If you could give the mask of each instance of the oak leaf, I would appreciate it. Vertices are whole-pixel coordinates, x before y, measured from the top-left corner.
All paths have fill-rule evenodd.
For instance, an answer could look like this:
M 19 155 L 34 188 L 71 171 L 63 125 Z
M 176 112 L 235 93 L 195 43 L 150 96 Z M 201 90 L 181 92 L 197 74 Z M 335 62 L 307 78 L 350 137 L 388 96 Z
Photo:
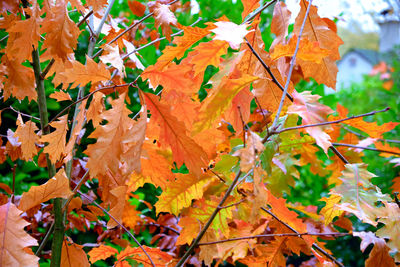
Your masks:
M 73 267 L 77 266 L 88 267 L 90 266 L 87 256 L 81 245 L 76 245 L 78 244 L 67 242 L 69 241 L 65 240 L 63 242 L 61 256 L 61 266 L 66 267 Z
M 387 245 L 390 249 L 390 253 L 394 253 L 395 261 L 398 262 L 400 261 L 400 241 L 398 237 L 400 234 L 400 227 L 399 223 L 400 215 L 400 209 L 396 203 L 388 203 L 387 201 L 383 201 L 385 207 L 378 211 L 380 217 L 378 221 L 384 224 L 383 227 L 376 231 L 376 235 L 382 238 L 390 239 L 387 241 Z
M 238 25 L 232 22 L 228 21 L 219 21 L 214 23 L 214 24 L 217 28 L 211 30 L 211 32 L 215 33 L 214 40 L 220 40 L 228 42 L 231 48 L 234 49 L 239 49 L 240 45 L 244 40 L 244 37 L 250 32 L 246 29 L 249 25 L 247 24 Z
M 212 65 L 216 67 L 220 64 L 221 56 L 227 53 L 227 50 L 229 46 L 227 42 L 218 40 L 214 40 L 209 42 L 204 43 L 200 43 L 199 45 L 194 48 L 194 55 L 192 59 L 191 58 L 191 63 L 194 64 L 194 74 L 195 76 L 202 72 L 206 69 L 208 65 Z
M 158 28 L 161 26 L 162 31 L 165 36 L 166 36 L 167 40 L 171 41 L 171 38 L 172 30 L 170 26 L 171 25 L 177 26 L 177 20 L 174 14 L 170 9 L 170 7 L 171 6 L 163 4 L 157 3 L 156 4 L 153 10 L 154 15 L 153 16 L 155 20 L 155 27 Z
M 99 57 L 101 61 L 105 64 L 109 63 L 118 70 L 120 74 L 126 76 L 125 70 L 124 63 L 119 52 L 119 48 L 118 45 L 114 45 L 114 46 L 106 44 L 105 44 L 103 48 L 106 53 Z
M 92 121 L 93 127 L 96 128 L 102 121 L 103 120 L 101 116 L 105 108 L 104 101 L 104 95 L 103 93 L 98 91 L 94 93 L 92 100 L 87 110 L 86 116 L 87 118 L 87 122 Z
M 243 19 L 260 6 L 260 4 L 258 0 L 242 0 L 243 7 L 242 18 Z
M 176 243 L 177 247 L 178 245 L 191 244 L 192 240 L 197 237 L 198 233 L 200 230 L 200 225 L 198 221 L 194 218 L 185 216 L 181 217 L 178 224 L 182 229 L 177 239 Z
M 26 121 L 28 122 L 24 123 L 20 115 L 18 115 L 17 122 L 17 126 L 18 126 L 15 132 L 15 136 L 17 137 L 21 144 L 22 155 L 23 159 L 27 161 L 32 159 L 37 153 L 36 143 L 38 143 L 39 139 L 38 135 L 34 132 L 39 130 L 36 125 L 36 124 L 31 121 Z
M 32 246 L 37 246 L 38 242 L 24 231 L 24 227 L 31 225 L 20 217 L 21 212 L 13 203 L 9 202 L 1 206 L 0 207 L 0 266 L 38 266 L 38 262 L 39 258 L 36 256 L 26 252 L 25 248 Z
M 107 0 L 87 0 L 87 5 L 91 7 L 95 11 L 99 11 L 104 8 L 107 4 Z
M 40 141 L 45 143 L 45 142 L 49 143 L 44 147 L 43 153 L 48 153 L 50 159 L 53 164 L 57 162 L 65 152 L 66 140 L 66 136 L 68 128 L 68 115 L 65 115 L 57 119 L 57 121 L 48 124 L 56 129 L 55 131 L 41 137 Z
M 130 247 L 130 246 L 121 251 L 117 256 L 117 262 L 115 266 L 122 266 L 121 264 L 124 260 L 129 259 L 135 260 L 137 263 L 141 263 L 145 267 L 152 267 L 152 265 L 147 257 L 144 253 L 142 249 L 138 247 Z M 165 252 L 164 252 L 157 248 L 151 248 L 146 246 L 142 246 L 144 250 L 148 253 L 156 267 L 162 267 L 166 266 L 166 264 L 172 260 L 172 256 Z
M 103 260 L 118 253 L 118 250 L 110 246 L 104 245 L 102 244 L 98 247 L 96 247 L 92 249 L 88 252 L 90 262 L 93 264 L 97 261 L 99 260 Z
M 38 186 L 32 186 L 28 192 L 24 192 L 21 197 L 20 203 L 18 208 L 24 211 L 26 211 L 33 207 L 49 200 L 53 198 L 68 198 L 72 193 L 69 187 L 69 181 L 64 171 L 64 169 L 60 169 L 53 178 L 49 179 L 45 184 Z
M 305 91 L 301 93 L 297 93 L 296 90 L 293 94 L 294 101 L 292 105 L 289 107 L 288 112 L 290 114 L 296 114 L 302 117 L 304 125 L 310 124 L 314 124 L 324 122 L 329 114 L 334 111 L 328 107 L 322 104 L 318 103 L 320 96 L 316 95 L 312 95 L 310 91 Z M 309 134 L 315 139 L 317 144 L 327 153 L 328 148 L 331 146 L 331 139 L 329 135 L 323 131 L 321 127 L 315 126 L 317 127 L 309 127 L 304 130 Z
M 67 93 L 61 90 L 60 91 L 56 91 L 49 95 L 49 97 L 54 99 L 58 102 L 63 101 L 72 101 L 71 96 Z
M 185 163 L 189 170 L 197 176 L 201 176 L 202 168 L 208 164 L 208 157 L 205 151 L 191 138 L 187 134 L 187 130 L 182 122 L 178 121 L 177 118 L 172 115 L 170 111 L 170 106 L 167 104 L 160 103 L 157 96 L 145 93 L 144 96 L 145 101 L 152 115 L 150 122 L 154 119 L 161 127 L 160 134 L 160 142 L 163 144 L 169 144 L 173 153 L 173 157 L 178 165 Z
M 329 198 L 325 197 L 321 198 L 321 201 L 327 202 L 326 203 L 325 207 L 322 208 L 320 212 L 324 217 L 324 221 L 325 225 L 327 225 L 333 221 L 333 220 L 336 216 L 340 216 L 343 212 L 343 211 L 339 209 L 340 208 L 335 205 L 340 203 L 341 197 L 342 196 L 337 195 L 330 195 Z
M 129 0 L 128 3 L 128 5 L 133 14 L 139 17 L 142 17 L 144 14 L 146 10 L 146 6 L 141 3 L 141 2 L 133 0 Z
M 287 8 L 286 4 L 283 2 L 279 2 L 275 4 L 275 5 L 273 13 L 273 17 L 271 23 L 271 32 L 275 34 L 276 38 L 273 41 L 271 45 L 270 50 L 276 46 L 278 44 L 285 44 L 285 39 L 288 34 L 288 29 L 290 22 L 291 13 Z

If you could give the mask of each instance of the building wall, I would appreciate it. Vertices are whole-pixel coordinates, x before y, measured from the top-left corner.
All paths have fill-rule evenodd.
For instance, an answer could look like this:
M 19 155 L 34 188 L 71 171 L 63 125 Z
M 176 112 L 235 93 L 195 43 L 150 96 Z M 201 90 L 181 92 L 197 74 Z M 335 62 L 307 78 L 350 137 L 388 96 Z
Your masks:
M 369 74 L 373 67 L 373 65 L 364 58 L 357 53 L 353 52 L 348 52 L 344 57 L 338 64 L 338 69 L 339 69 L 337 77 L 337 84 L 336 86 L 337 90 L 348 88 L 352 82 L 361 82 L 364 75 Z

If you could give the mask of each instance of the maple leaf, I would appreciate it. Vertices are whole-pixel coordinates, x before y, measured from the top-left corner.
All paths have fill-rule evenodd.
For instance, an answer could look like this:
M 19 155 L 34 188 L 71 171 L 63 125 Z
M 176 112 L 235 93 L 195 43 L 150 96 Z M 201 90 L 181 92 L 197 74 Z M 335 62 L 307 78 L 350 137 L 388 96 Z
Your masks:
M 24 227 L 31 225 L 20 217 L 21 212 L 13 203 L 9 202 L 1 206 L 0 207 L 0 265 L 5 266 L 38 266 L 38 262 L 39 258 L 36 256 L 26 252 L 25 248 L 32 246 L 37 246 L 38 242 L 24 231 Z
M 46 37 L 43 43 L 42 49 L 46 49 L 42 57 L 46 59 L 56 58 L 66 62 L 69 58 L 69 56 L 77 46 L 77 40 L 80 34 L 80 31 L 75 22 L 70 19 L 68 13 L 67 6 L 67 2 L 64 0 L 56 1 L 55 5 L 47 12 L 46 17 L 42 25 L 41 32 L 42 34 L 46 33 Z
M 131 112 L 124 104 L 125 94 L 121 94 L 119 97 L 111 102 L 112 108 L 102 113 L 101 118 L 109 122 L 104 125 L 99 125 L 88 138 L 97 138 L 96 144 L 90 144 L 84 152 L 89 158 L 86 167 L 90 169 L 90 173 L 92 177 L 102 173 L 106 173 L 111 170 L 111 173 L 116 174 L 121 170 L 121 163 L 124 167 L 122 171 L 124 175 L 128 175 L 133 171 L 140 171 L 140 153 L 146 129 L 146 111 L 142 112 L 139 119 L 136 121 L 128 117 Z
M 119 52 L 119 48 L 118 45 L 113 46 L 111 45 L 105 44 L 104 47 L 104 51 L 108 53 L 99 57 L 101 61 L 105 64 L 109 63 L 118 70 L 121 75 L 122 73 L 125 77 L 126 76 L 124 64 Z
M 325 57 L 329 56 L 329 50 L 320 48 L 317 42 L 311 42 L 307 39 L 302 38 L 299 45 L 299 49 L 296 57 L 305 61 L 311 61 L 320 64 Z M 274 48 L 273 52 L 270 54 L 272 61 L 282 57 L 292 57 L 295 51 L 297 43 L 297 35 L 292 36 L 292 37 L 287 45 L 277 44 Z
M 15 132 L 15 135 L 21 143 L 21 147 L 23 159 L 27 161 L 32 159 L 37 153 L 36 143 L 38 143 L 39 139 L 38 135 L 34 132 L 39 130 L 36 125 L 36 124 L 31 121 L 29 121 L 24 124 L 24 123 L 20 115 L 18 115 L 17 122 L 17 126 L 18 126 Z
M 64 77 L 63 83 L 66 84 L 71 83 L 76 86 L 80 85 L 83 86 L 90 82 L 95 83 L 110 80 L 111 76 L 105 65 L 101 63 L 98 64 L 91 59 L 87 55 L 86 60 L 86 66 L 77 61 L 72 61 L 72 67 L 67 69 L 60 74 Z
M 192 134 L 194 135 L 202 131 L 211 127 L 213 122 L 224 112 L 225 112 L 231 103 L 232 99 L 245 87 L 257 79 L 257 77 L 245 74 L 237 79 L 230 79 L 226 78 L 221 83 L 202 103 L 197 120 L 193 126 Z
M 168 184 L 165 191 L 161 194 L 159 200 L 155 205 L 157 213 L 164 212 L 168 212 L 178 216 L 182 209 L 190 206 L 193 200 L 202 198 L 203 192 L 207 186 L 214 180 L 207 176 L 199 178 L 193 175 L 176 174 L 176 180 Z
M 250 32 L 246 29 L 249 25 L 247 24 L 238 25 L 232 22 L 228 21 L 219 21 L 214 23 L 214 24 L 217 28 L 211 30 L 211 32 L 215 33 L 214 40 L 220 40 L 228 42 L 231 48 L 234 49 L 239 49 L 240 45 L 244 40 L 244 37 Z
M 363 253 L 367 247 L 371 244 L 375 244 L 368 258 L 365 263 L 365 267 L 385 266 L 392 267 L 396 266 L 395 262 L 389 253 L 389 249 L 386 245 L 385 239 L 376 237 L 374 233 L 370 232 L 354 232 L 353 235 L 361 238 L 362 239 L 360 247 Z
M 208 65 L 212 65 L 216 67 L 219 65 L 221 60 L 220 57 L 226 53 L 229 45 L 224 41 L 215 40 L 205 43 L 200 43 L 194 50 L 194 55 L 190 62 L 194 65 L 194 74 L 195 76 L 202 72 L 206 69 Z
M 53 164 L 57 162 L 65 152 L 66 140 L 66 136 L 68 128 L 68 115 L 65 115 L 57 119 L 57 121 L 48 124 L 56 129 L 54 132 L 44 135 L 39 140 L 44 143 L 46 142 L 48 143 L 42 152 L 49 154 L 50 159 Z
M 334 61 L 340 59 L 340 56 L 338 48 L 343 42 L 338 36 L 336 32 L 332 30 L 326 22 L 327 20 L 319 17 L 316 7 L 312 5 L 309 12 L 304 28 L 302 36 L 308 39 L 312 42 L 318 42 L 320 48 L 330 50 L 330 55 L 322 60 L 322 64 L 311 62 L 303 62 L 299 59 L 298 63 L 301 67 L 305 78 L 309 77 L 313 77 L 318 83 L 322 83 L 332 88 L 336 88 L 336 77 L 338 69 Z M 295 21 L 293 33 L 298 36 L 306 13 L 307 8 L 309 4 L 307 0 L 301 0 L 300 3 L 301 9 Z
M 10 34 L 5 52 L 10 57 L 15 61 L 20 63 L 26 60 L 26 59 L 30 60 L 32 53 L 32 46 L 37 49 L 40 38 L 40 24 L 42 20 L 40 16 L 40 9 L 39 5 L 36 1 L 31 8 L 31 14 L 30 18 L 23 20 L 16 21 L 14 25 L 7 30 Z
M 163 144 L 169 144 L 173 153 L 174 162 L 175 160 L 178 165 L 185 163 L 189 170 L 199 177 L 201 174 L 201 169 L 208 164 L 208 157 L 205 151 L 191 138 L 187 135 L 187 131 L 183 123 L 179 121 L 171 114 L 169 105 L 160 103 L 157 96 L 145 93 L 144 95 L 145 101 L 152 115 L 150 122 L 154 119 L 161 127 L 160 134 L 160 142 Z
M 103 260 L 118 253 L 118 250 L 110 246 L 104 245 L 102 244 L 98 247 L 96 247 L 92 249 L 88 252 L 90 262 L 93 264 L 97 261 L 99 260 Z
M 80 266 L 85 267 L 89 267 L 90 265 L 85 252 L 82 248 L 83 246 L 68 242 L 65 239 L 62 246 L 61 261 L 61 266 L 69 267 Z
M 171 25 L 177 26 L 177 20 L 174 14 L 174 13 L 171 12 L 170 7 L 171 6 L 163 4 L 157 3 L 156 4 L 153 10 L 154 15 L 153 16 L 155 20 L 155 27 L 157 28 L 161 27 L 163 33 L 166 37 L 168 41 L 171 41 L 171 38 L 172 30 L 170 26 Z
M 305 91 L 301 93 L 294 91 L 292 95 L 294 99 L 293 104 L 289 108 L 287 113 L 292 114 L 296 114 L 302 117 L 304 124 L 314 124 L 324 122 L 326 119 L 327 115 L 333 112 L 329 107 L 318 103 L 320 96 L 316 95 L 311 95 L 311 91 Z M 323 131 L 321 127 L 309 127 L 304 130 L 309 134 L 315 139 L 317 144 L 327 153 L 328 148 L 331 146 L 330 139 L 331 139 L 329 135 Z
M 128 3 L 128 5 L 133 14 L 139 17 L 142 17 L 144 14 L 146 10 L 146 6 L 141 3 L 141 2 L 133 0 L 129 0 Z
M 127 259 L 131 259 L 135 261 L 144 265 L 144 267 L 151 267 L 152 265 L 149 260 L 147 256 L 143 253 L 142 249 L 138 247 L 131 247 L 129 246 L 126 248 L 117 255 L 117 261 L 116 266 L 120 266 L 121 262 Z M 165 252 L 164 252 L 157 248 L 153 248 L 145 246 L 142 246 L 146 251 L 149 255 L 153 261 L 156 267 L 162 267 L 166 266 L 166 264 L 172 260 L 172 256 Z
M 342 210 L 350 212 L 357 216 L 361 220 L 366 223 L 376 226 L 377 224 L 376 220 L 378 211 L 375 207 L 377 201 L 389 201 L 390 197 L 386 194 L 382 194 L 379 188 L 373 185 L 370 181 L 375 175 L 367 171 L 365 164 L 345 164 L 346 169 L 342 172 L 342 176 L 338 178 L 343 182 L 331 190 L 330 195 L 337 195 L 341 197 L 341 203 L 336 205 Z
M 60 169 L 53 178 L 49 179 L 45 184 L 38 186 L 32 186 L 28 192 L 24 192 L 21 197 L 20 203 L 18 208 L 24 211 L 26 211 L 33 207 L 49 200 L 53 198 L 68 198 L 72 193 L 69 187 L 69 181 L 65 174 L 64 169 Z

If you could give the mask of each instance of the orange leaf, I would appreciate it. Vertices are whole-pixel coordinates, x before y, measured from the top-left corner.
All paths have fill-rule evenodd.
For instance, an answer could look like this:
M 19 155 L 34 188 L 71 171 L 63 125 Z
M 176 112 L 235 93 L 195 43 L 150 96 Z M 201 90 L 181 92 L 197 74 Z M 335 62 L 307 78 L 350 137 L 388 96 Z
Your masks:
M 141 2 L 133 0 L 129 0 L 128 3 L 129 7 L 133 14 L 139 17 L 142 17 L 144 14 L 146 10 L 146 6 L 141 3 Z
M 104 245 L 102 244 L 98 247 L 96 247 L 89 251 L 88 253 L 90 261 L 93 265 L 96 261 L 100 260 L 103 260 L 118 253 L 118 250 L 110 246 Z
M 101 61 L 105 64 L 109 63 L 119 71 L 120 75 L 122 75 L 126 76 L 125 70 L 124 63 L 119 52 L 119 48 L 118 45 L 113 46 L 111 45 L 105 44 L 103 47 L 105 52 L 103 55 L 99 57 Z
M 105 108 L 104 103 L 104 94 L 100 92 L 96 92 L 95 94 L 94 92 L 93 98 L 89 106 L 86 115 L 88 123 L 91 119 L 94 128 L 96 128 L 102 121 L 101 115 Z
M 161 195 L 158 201 L 155 206 L 158 213 L 163 212 L 168 212 L 178 216 L 180 212 L 183 208 L 189 207 L 194 199 L 199 199 L 203 197 L 203 193 L 208 184 L 214 180 L 207 176 L 199 178 L 193 175 L 189 174 L 176 174 L 177 178 L 167 186 L 165 191 Z
M 165 36 L 166 36 L 167 40 L 171 41 L 171 38 L 172 30 L 170 26 L 171 25 L 177 26 L 177 20 L 173 12 L 171 12 L 170 7 L 169 5 L 159 4 L 161 3 L 156 3 L 156 4 L 153 11 L 154 13 L 153 18 L 154 16 L 155 22 L 155 27 L 157 28 L 161 26 L 162 31 Z
M 307 39 L 302 38 L 300 42 L 299 49 L 296 57 L 305 61 L 311 61 L 320 64 L 324 58 L 329 55 L 329 50 L 320 48 L 317 42 L 311 42 Z M 297 35 L 292 36 L 292 37 L 287 45 L 277 44 L 274 49 L 270 56 L 271 56 L 272 61 L 282 57 L 292 57 L 295 51 L 297 43 Z
M 64 169 L 60 169 L 52 179 L 48 180 L 45 184 L 38 186 L 32 186 L 28 192 L 24 192 L 21 197 L 20 203 L 18 208 L 24 211 L 26 211 L 31 208 L 42 203 L 47 201 L 53 198 L 68 198 L 72 193 L 69 187 L 69 181 L 65 174 Z
M 73 154 L 73 150 L 76 142 L 78 138 L 81 133 L 86 117 L 86 110 L 85 108 L 87 100 L 85 98 L 80 104 L 78 108 L 77 106 L 75 112 L 77 112 L 75 118 L 75 125 L 73 129 L 73 131 L 70 135 L 69 140 L 65 148 L 65 152 L 64 153 L 65 155 L 64 162 L 68 162 L 68 161 L 72 160 Z
M 118 222 L 122 222 L 123 214 L 125 207 L 126 202 L 124 201 L 127 190 L 127 186 L 119 186 L 114 188 L 109 191 L 111 194 L 111 201 L 109 214 L 115 219 L 110 218 L 110 219 L 107 224 L 107 229 L 110 229 L 119 226 Z M 116 219 L 117 221 L 113 220 Z
M 169 104 L 160 103 L 157 96 L 146 93 L 144 95 L 145 101 L 152 115 L 150 122 L 153 120 L 159 124 L 161 128 L 160 137 L 160 142 L 163 144 L 169 144 L 172 150 L 174 159 L 178 165 L 185 163 L 190 171 L 194 173 L 196 176 L 200 176 L 202 167 L 207 166 L 208 162 L 208 157 L 205 151 L 191 138 L 187 134 L 187 130 L 184 124 L 176 119 L 171 113 Z
M 66 84 L 71 83 L 76 86 L 80 85 L 83 86 L 90 82 L 93 84 L 98 82 L 105 81 L 109 80 L 111 77 L 109 72 L 106 67 L 103 63 L 97 63 L 87 56 L 86 59 L 86 66 L 77 61 L 72 61 L 72 68 L 67 68 L 64 72 L 60 73 L 65 77 L 63 81 L 65 85 Z
M 200 230 L 200 225 L 198 221 L 194 218 L 185 216 L 180 218 L 178 225 L 182 228 L 176 242 L 176 246 L 181 245 L 187 244 L 191 244 L 192 240 L 197 237 L 198 233 Z
M 89 159 L 86 166 L 90 171 L 91 176 L 94 177 L 99 174 L 103 174 L 109 171 L 114 175 L 122 171 L 123 176 L 130 175 L 132 171 L 140 171 L 140 153 L 146 129 L 146 110 L 142 113 L 137 121 L 130 118 L 131 111 L 124 104 L 125 94 L 121 94 L 119 98 L 112 101 L 111 104 L 112 108 L 102 113 L 101 118 L 109 122 L 104 125 L 99 125 L 89 137 L 92 138 L 97 138 L 97 143 L 88 145 L 84 153 L 88 155 Z M 121 168 L 121 164 L 126 167 Z
M 312 95 L 310 91 L 305 91 L 301 93 L 294 91 L 292 95 L 293 95 L 294 100 L 293 104 L 289 107 L 288 112 L 290 114 L 296 114 L 303 118 L 303 125 L 320 123 L 326 121 L 326 116 L 334 111 L 328 107 L 322 104 L 318 103 L 320 96 L 316 95 Z M 304 130 L 309 134 L 315 139 L 317 144 L 327 153 L 328 148 L 331 147 L 330 136 L 322 130 L 322 127 L 309 127 Z
M 317 8 L 315 6 L 311 6 L 309 14 L 305 24 L 304 30 L 302 36 L 308 39 L 312 42 L 318 42 L 320 48 L 329 50 L 330 54 L 329 57 L 324 58 L 322 64 L 318 64 L 313 62 L 306 62 L 298 61 L 302 69 L 305 78 L 309 77 L 313 77 L 318 83 L 322 83 L 332 88 L 336 88 L 336 78 L 338 70 L 335 61 L 341 58 L 340 56 L 338 48 L 343 42 L 338 36 L 336 32 L 329 28 L 329 26 L 324 19 L 320 18 L 317 12 Z M 300 1 L 301 10 L 295 21 L 293 33 L 298 36 L 309 3 L 305 0 Z
M 61 90 L 60 91 L 56 91 L 53 93 L 49 95 L 49 97 L 54 99 L 58 102 L 63 101 L 72 101 L 71 96 L 67 93 Z
M 17 126 L 18 126 L 15 132 L 15 136 L 18 137 L 19 142 L 21 143 L 21 147 L 23 159 L 27 161 L 32 159 L 37 153 L 36 143 L 38 143 L 39 139 L 38 135 L 34 132 L 39 130 L 36 125 L 36 124 L 31 121 L 28 121 L 24 124 L 22 119 L 20 115 L 18 115 L 17 122 Z
M 202 72 L 206 69 L 208 65 L 212 65 L 216 67 L 220 64 L 221 56 L 227 53 L 227 50 L 229 46 L 227 42 L 216 40 L 199 44 L 194 50 L 195 55 L 193 57 L 190 62 L 194 65 L 195 76 Z
M 247 74 L 244 75 L 236 79 L 232 79 L 224 78 L 219 87 L 215 89 L 215 91 L 211 92 L 207 98 L 203 101 L 199 113 L 197 121 L 194 125 L 192 133 L 194 135 L 202 131 L 211 127 L 213 122 L 230 106 L 233 99 L 242 89 L 258 78 Z
M 288 34 L 288 29 L 290 22 L 291 13 L 287 8 L 287 7 L 284 2 L 280 2 L 276 3 L 274 9 L 273 14 L 273 18 L 271 24 L 271 32 L 275 34 L 276 38 L 274 39 L 272 44 L 270 50 L 278 44 L 285 44 L 285 39 Z
M 56 121 L 50 123 L 50 127 L 51 126 L 57 129 L 53 132 L 48 134 L 41 137 L 40 141 L 45 143 L 46 142 L 48 143 L 42 152 L 49 154 L 49 157 L 52 163 L 56 163 L 61 157 L 65 151 L 66 140 L 66 136 L 68 128 L 68 115 L 65 115 L 61 117 Z
M 376 142 L 375 145 L 376 148 L 382 150 L 388 151 L 400 154 L 400 149 L 397 147 L 390 146 L 389 144 L 385 142 L 383 145 L 382 142 Z M 385 157 L 392 157 L 393 155 L 392 153 L 388 153 L 382 152 L 384 153 L 380 153 L 380 156 Z
M 61 266 L 64 267 L 74 267 L 78 266 L 83 267 L 89 267 L 90 265 L 85 252 L 82 248 L 83 246 L 68 242 L 65 239 L 62 246 L 61 262 Z
M 50 59 L 52 58 L 59 59 L 63 61 L 69 60 L 69 55 L 75 51 L 72 50 L 76 49 L 79 35 L 80 35 L 80 31 L 75 22 L 70 19 L 68 14 L 67 5 L 68 3 L 65 1 L 56 1 L 56 4 L 47 12 L 46 17 L 42 25 L 41 32 L 42 34 L 46 33 L 46 37 L 43 43 L 42 49 L 47 49 L 42 56 L 42 58 Z
M 87 0 L 87 5 L 91 7 L 94 11 L 98 11 L 104 8 L 107 4 L 107 0 Z
M 257 9 L 260 5 L 259 1 L 257 0 L 242 0 L 243 8 L 242 16 L 242 20 L 252 12 Z
M 117 255 L 117 260 L 116 266 L 126 259 L 130 259 L 134 260 L 139 263 L 142 263 L 146 267 L 150 267 L 152 266 L 148 258 L 144 253 L 142 249 L 138 247 L 129 247 L 122 251 Z M 147 253 L 148 253 L 156 267 L 164 267 L 172 260 L 172 256 L 165 252 L 164 252 L 157 248 L 151 248 L 146 246 L 142 246 Z
M 32 246 L 37 246 L 38 242 L 24 231 L 24 227 L 31 225 L 20 217 L 21 211 L 10 202 L 1 206 L 0 207 L 0 266 L 38 266 L 38 262 L 39 258 L 36 256 L 26 252 L 24 248 Z

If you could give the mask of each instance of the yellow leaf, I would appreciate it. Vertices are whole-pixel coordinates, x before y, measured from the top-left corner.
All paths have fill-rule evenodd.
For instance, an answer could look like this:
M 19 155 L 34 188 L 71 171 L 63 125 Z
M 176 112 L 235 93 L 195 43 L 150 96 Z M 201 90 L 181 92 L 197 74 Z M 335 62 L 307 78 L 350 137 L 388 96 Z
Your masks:
M 336 216 L 340 216 L 343 212 L 343 211 L 339 209 L 336 205 L 337 204 L 340 202 L 341 198 L 341 196 L 337 195 L 330 195 L 329 198 L 324 197 L 320 200 L 325 202 L 327 202 L 326 203 L 325 207 L 321 209 L 320 213 L 323 215 L 324 215 L 324 219 L 325 225 L 327 225 L 332 222 L 332 221 Z
M 53 178 L 52 178 L 44 184 L 39 186 L 32 186 L 28 192 L 24 192 L 21 197 L 20 203 L 18 208 L 24 211 L 26 211 L 31 208 L 42 203 L 47 201 L 53 198 L 68 198 L 72 193 L 69 187 L 69 180 L 65 174 L 64 169 L 60 169 Z

